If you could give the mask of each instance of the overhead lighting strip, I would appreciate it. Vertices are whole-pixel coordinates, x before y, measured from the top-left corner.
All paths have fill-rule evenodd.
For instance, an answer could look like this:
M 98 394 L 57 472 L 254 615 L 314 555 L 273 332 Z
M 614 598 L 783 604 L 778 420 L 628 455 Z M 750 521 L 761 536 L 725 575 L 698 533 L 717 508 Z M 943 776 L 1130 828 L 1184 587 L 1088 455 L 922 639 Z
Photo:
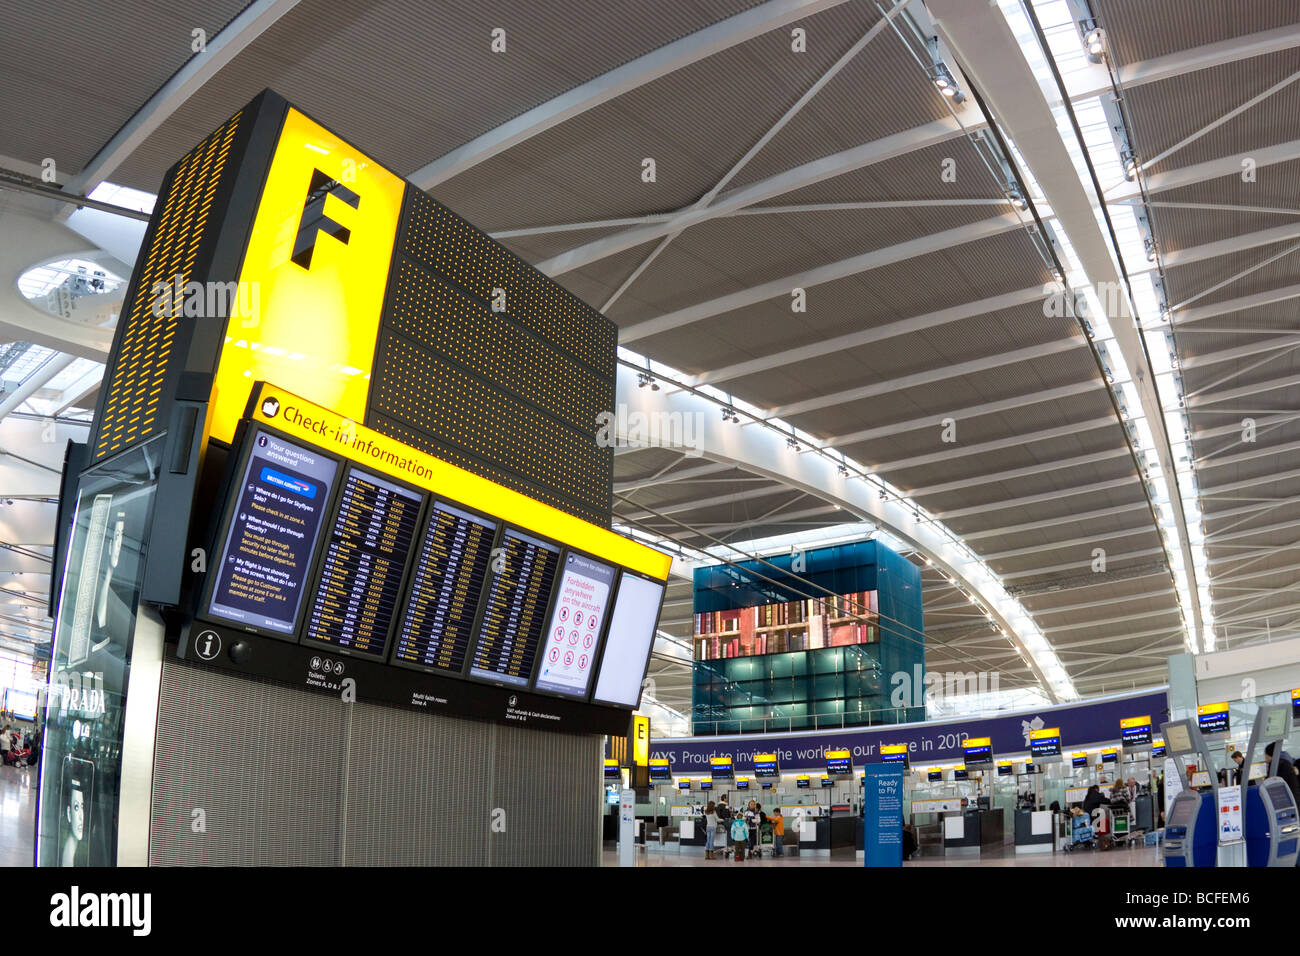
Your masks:
M 1166 476 L 1159 464 L 1150 423 L 1146 420 L 1132 377 L 1109 324 L 1106 313 L 1062 229 L 1055 232 L 1069 267 L 1066 286 L 1086 299 L 1089 334 L 1105 361 L 1107 382 L 1115 396 L 1134 441 L 1159 522 L 1158 527 L 1177 594 L 1185 643 L 1189 652 L 1198 653 L 1194 608 L 1201 612 L 1203 650 L 1213 652 L 1215 645 L 1204 526 L 1190 445 L 1191 426 L 1184 407 L 1182 378 L 1166 305 L 1151 270 L 1129 273 L 1130 305 L 1150 360 L 1177 474 Z M 1051 107 L 1060 136 L 1086 193 L 1095 197 L 1089 163 L 1100 181 L 1119 181 L 1141 175 L 1138 158 L 1113 135 L 1116 125 L 1100 95 L 1073 100 L 1073 110 L 1088 153 L 1084 156 L 1052 71 L 1020 0 L 999 0 L 999 6 Z M 1088 75 L 1097 38 L 1090 27 L 1091 46 L 1086 46 L 1075 26 L 1074 12 L 1065 0 L 1022 0 L 1032 4 L 1069 96 L 1090 87 Z M 1107 245 L 1118 272 L 1120 262 L 1158 262 L 1159 249 L 1132 204 L 1108 204 L 1097 196 L 1093 211 L 1104 234 L 1113 228 L 1115 249 Z M 1183 507 L 1196 583 L 1185 564 L 1171 498 L 1176 494 Z M 1119 117 L 1120 133 L 1128 140 Z

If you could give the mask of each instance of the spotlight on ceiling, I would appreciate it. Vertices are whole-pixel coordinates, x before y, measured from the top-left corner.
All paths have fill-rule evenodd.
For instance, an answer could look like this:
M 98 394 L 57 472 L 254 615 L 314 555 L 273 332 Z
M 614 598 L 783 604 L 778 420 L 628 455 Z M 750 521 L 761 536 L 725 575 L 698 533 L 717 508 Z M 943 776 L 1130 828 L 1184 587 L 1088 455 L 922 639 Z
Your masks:
M 1022 211 L 1028 209 L 1028 202 L 1019 189 L 1013 188 L 1008 193 L 1009 202 L 1017 209 Z
M 648 384 L 655 392 L 661 388 L 652 374 L 645 372 L 640 372 L 638 375 L 638 388 L 645 388 Z
M 1135 181 L 1137 177 L 1138 167 L 1137 157 L 1128 149 L 1126 148 L 1121 151 L 1121 160 L 1125 177 L 1129 181 Z
M 1153 263 L 1157 261 L 1158 253 L 1156 242 L 1153 237 L 1146 237 L 1144 241 L 1147 261 Z
M 1094 21 L 1084 20 L 1079 22 L 1086 54 L 1089 61 L 1096 64 L 1102 63 L 1105 51 L 1105 33 Z
M 935 64 L 933 71 L 933 82 L 942 95 L 951 99 L 956 103 L 963 103 L 966 97 L 956 82 L 950 70 L 944 62 L 940 61 Z

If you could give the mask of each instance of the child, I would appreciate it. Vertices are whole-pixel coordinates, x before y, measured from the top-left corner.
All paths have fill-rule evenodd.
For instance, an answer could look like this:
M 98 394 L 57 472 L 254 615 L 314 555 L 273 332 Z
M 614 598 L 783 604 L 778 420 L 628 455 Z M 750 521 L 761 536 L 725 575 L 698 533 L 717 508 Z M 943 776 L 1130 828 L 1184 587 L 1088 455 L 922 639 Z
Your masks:
M 738 813 L 733 816 L 730 826 L 730 835 L 735 845 L 735 862 L 743 862 L 745 858 L 745 851 L 748 840 L 748 828 L 744 816 Z

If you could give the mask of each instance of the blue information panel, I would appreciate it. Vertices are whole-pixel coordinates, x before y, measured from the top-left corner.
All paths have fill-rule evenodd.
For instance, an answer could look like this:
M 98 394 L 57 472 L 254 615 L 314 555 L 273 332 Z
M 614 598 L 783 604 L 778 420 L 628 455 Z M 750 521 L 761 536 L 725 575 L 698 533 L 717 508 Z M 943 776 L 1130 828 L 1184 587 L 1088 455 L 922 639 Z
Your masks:
M 902 769 L 896 764 L 868 764 L 865 768 L 864 795 L 864 864 L 868 867 L 902 867 L 904 777 Z

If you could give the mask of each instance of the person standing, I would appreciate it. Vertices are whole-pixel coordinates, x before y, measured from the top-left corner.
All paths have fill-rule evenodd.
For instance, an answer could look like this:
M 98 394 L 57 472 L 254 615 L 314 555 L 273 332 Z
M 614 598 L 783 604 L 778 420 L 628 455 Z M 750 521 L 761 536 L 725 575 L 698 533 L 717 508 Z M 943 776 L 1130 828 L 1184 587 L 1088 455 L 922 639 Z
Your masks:
M 704 811 L 705 844 L 706 859 L 710 860 L 714 859 L 714 843 L 718 821 L 718 816 L 714 801 L 709 801 Z
M 4 764 L 9 764 L 11 761 L 11 748 L 12 744 L 11 735 L 11 726 L 6 724 L 0 734 L 0 760 Z
M 723 829 L 723 839 L 724 859 L 731 848 L 730 829 L 730 825 L 732 817 L 732 812 L 725 794 L 717 804 L 717 815 Z
M 1279 756 L 1276 776 L 1280 777 L 1286 782 L 1298 804 L 1300 804 L 1300 783 L 1294 765 L 1284 750 Z M 1269 743 L 1265 748 L 1265 754 L 1269 761 L 1270 770 L 1275 748 L 1275 743 Z
M 732 818 L 730 826 L 730 833 L 735 852 L 734 856 L 735 862 L 743 862 L 745 858 L 745 851 L 748 839 L 748 830 L 745 816 L 738 812 Z
M 747 829 L 748 848 L 750 856 L 754 856 L 754 852 L 757 838 L 760 819 L 755 800 L 752 800 L 748 802 L 744 815 Z
M 784 856 L 783 848 L 784 826 L 784 821 L 780 806 L 779 805 L 774 807 L 773 813 L 769 818 L 773 828 L 773 853 L 774 857 L 780 857 Z

